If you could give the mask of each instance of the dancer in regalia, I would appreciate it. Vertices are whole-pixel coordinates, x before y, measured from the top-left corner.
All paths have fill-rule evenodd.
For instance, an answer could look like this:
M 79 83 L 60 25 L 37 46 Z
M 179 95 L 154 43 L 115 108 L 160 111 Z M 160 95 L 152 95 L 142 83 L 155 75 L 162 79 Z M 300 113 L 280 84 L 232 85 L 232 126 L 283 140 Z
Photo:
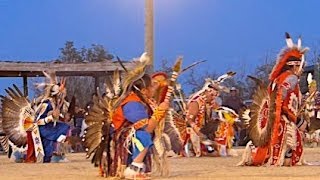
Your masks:
M 308 49 L 301 46 L 301 39 L 299 38 L 298 43 L 295 45 L 287 32 L 286 37 L 287 47 L 282 50 L 279 55 L 276 63 L 269 77 L 270 82 L 268 86 L 266 86 L 261 82 L 254 78 L 258 84 L 258 88 L 253 97 L 253 103 L 250 108 L 241 116 L 246 118 L 249 123 L 249 135 L 252 140 L 248 143 L 242 160 L 238 165 L 253 165 L 257 166 L 267 164 L 278 166 L 292 166 L 297 164 L 301 159 L 303 148 L 302 137 L 299 128 L 305 127 L 305 123 L 303 119 L 299 118 L 301 111 L 301 94 L 299 86 L 299 81 L 305 61 L 304 55 Z
M 118 177 L 130 179 L 143 179 L 150 178 L 151 168 L 151 149 L 154 144 L 153 135 L 155 129 L 164 119 L 166 112 L 169 107 L 169 99 L 170 95 L 166 94 L 165 98 L 156 103 L 152 98 L 158 90 L 161 85 L 156 77 L 152 78 L 151 76 L 145 73 L 146 68 L 149 64 L 151 59 L 145 54 L 140 57 L 140 60 L 135 68 L 127 72 L 120 83 L 120 78 L 119 71 L 115 71 L 113 78 L 113 83 L 107 81 L 106 97 L 99 95 L 93 100 L 94 104 L 86 117 L 86 123 L 88 127 L 85 132 L 84 140 L 87 152 L 87 157 L 94 153 L 92 161 L 95 165 L 100 167 L 101 176 L 112 177 Z M 173 91 L 168 88 L 168 92 Z
M 48 72 L 43 72 L 49 82 L 37 85 L 40 87 L 44 87 L 44 93 L 35 100 L 33 104 L 27 99 L 15 85 L 13 89 L 9 87 L 7 90 L 8 96 L 2 97 L 2 107 L 3 127 L 9 139 L 14 146 L 21 147 L 25 146 L 27 143 L 27 154 L 24 162 L 43 162 L 47 163 L 51 161 L 54 148 L 53 143 L 58 142 L 63 142 L 66 138 L 69 128 L 67 124 L 58 121 L 61 114 L 62 107 L 65 102 L 66 91 L 65 86 L 65 80 L 58 82 L 54 72 L 46 73 Z M 15 153 L 17 156 L 22 157 L 19 153 Z

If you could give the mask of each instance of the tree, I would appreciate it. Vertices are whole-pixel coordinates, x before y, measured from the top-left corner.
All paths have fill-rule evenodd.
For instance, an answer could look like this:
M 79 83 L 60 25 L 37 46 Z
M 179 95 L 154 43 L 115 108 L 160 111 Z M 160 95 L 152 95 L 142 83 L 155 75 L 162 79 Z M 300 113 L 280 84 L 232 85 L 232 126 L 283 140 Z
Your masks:
M 74 45 L 73 41 L 66 41 L 65 46 L 64 48 L 60 48 L 60 53 L 59 60 L 63 61 L 64 62 L 72 62 L 70 63 L 82 62 L 83 60 L 81 54 L 74 46 Z
M 236 67 L 232 69 L 230 67 L 230 71 L 235 71 L 237 74 L 232 78 L 226 80 L 223 84 L 227 87 L 235 87 L 238 89 L 240 97 L 243 99 L 251 99 L 251 98 L 256 86 L 254 82 L 246 77 L 247 75 L 251 75 L 258 78 L 262 80 L 266 83 L 268 83 L 268 78 L 271 71 L 275 63 L 273 59 L 272 53 L 268 52 L 265 56 L 261 62 L 264 62 L 257 66 L 251 73 L 247 71 L 247 66 L 244 60 L 240 60 Z M 190 72 L 186 74 L 182 84 L 186 87 L 191 88 L 191 94 L 201 89 L 203 86 L 206 78 L 216 79 L 216 78 L 225 72 L 219 73 L 216 71 L 210 71 L 208 70 L 200 72 L 196 70 L 198 68 L 196 67 L 190 70 Z M 221 93 L 221 97 L 223 98 L 228 94 L 224 93 Z
M 310 55 L 308 57 L 309 61 L 307 62 L 312 62 L 310 63 L 316 65 L 320 63 L 320 42 L 318 41 L 312 45 L 311 52 L 307 53 Z
M 86 62 L 91 62 L 112 61 L 113 57 L 102 45 L 92 44 L 90 48 L 83 47 L 79 50 L 74 47 L 74 43 L 71 41 L 67 41 L 64 47 L 60 49 L 60 55 L 58 60 L 65 62 L 75 63 Z M 66 88 L 67 86 L 67 95 L 69 100 L 73 96 L 75 96 L 77 100 L 77 104 L 82 107 L 85 107 L 86 104 L 91 101 L 92 95 L 95 91 L 95 79 L 92 77 L 67 77 Z M 102 77 L 98 79 L 99 87 L 103 87 L 103 83 L 106 78 Z

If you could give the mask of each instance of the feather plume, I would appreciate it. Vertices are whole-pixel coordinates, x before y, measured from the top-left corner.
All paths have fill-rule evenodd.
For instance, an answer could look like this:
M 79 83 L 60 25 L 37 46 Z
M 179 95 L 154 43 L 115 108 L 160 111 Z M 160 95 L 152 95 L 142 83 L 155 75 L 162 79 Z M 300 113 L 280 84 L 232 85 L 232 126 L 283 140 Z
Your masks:
M 230 78 L 234 76 L 236 73 L 237 72 L 229 71 L 231 72 L 227 72 L 227 73 L 220 76 L 215 80 L 217 83 L 221 83 L 225 81 L 225 80 Z
M 311 73 L 308 73 L 307 80 L 309 86 L 312 82 L 313 80 L 313 77 Z
M 114 98 L 115 94 L 114 90 L 114 86 L 112 82 L 112 81 L 108 75 L 106 78 L 105 84 L 106 88 L 106 97 L 108 97 L 110 99 Z
M 51 71 L 43 71 L 44 76 L 48 79 L 46 80 L 49 80 L 50 84 L 57 84 L 58 82 L 55 72 L 50 70 Z
M 14 144 L 19 147 L 25 146 L 26 142 L 26 131 L 24 130 L 31 128 L 34 120 L 35 114 L 28 99 L 22 95 L 21 91 L 14 85 L 13 88 L 9 87 L 6 91 L 9 97 L 1 96 L 2 108 L 2 124 L 3 130 L 9 139 Z
M 303 53 L 301 56 L 301 61 L 298 72 L 302 72 L 303 68 L 305 64 L 305 57 Z
M 288 47 L 291 48 L 295 45 L 294 44 L 289 34 L 289 33 L 286 32 L 285 34 L 286 38 L 286 42 Z
M 253 102 L 251 106 L 250 107 L 250 118 L 248 130 L 249 130 L 249 136 L 252 140 L 253 144 L 257 146 L 262 146 L 269 142 L 271 139 L 273 124 L 275 120 L 275 104 L 276 92 L 273 91 L 270 96 L 268 93 L 267 87 L 265 86 L 258 86 L 253 96 Z M 263 113 L 263 112 L 267 112 L 268 113 Z
M 111 137 L 110 136 L 110 128 L 112 120 L 112 108 L 115 96 L 109 97 L 102 97 L 98 90 L 97 97 L 93 98 L 93 104 L 85 118 L 85 122 L 86 122 L 88 126 L 86 130 L 82 140 L 86 148 L 87 153 L 86 157 L 90 158 L 93 153 L 91 161 L 96 168 L 98 166 L 103 169 L 103 175 L 109 176 L 110 169 L 111 165 L 111 156 L 110 154 L 112 150 L 110 146 Z M 114 91 L 112 83 L 114 84 L 114 82 L 110 82 L 110 79 L 109 79 L 107 86 L 111 90 L 108 92 Z
M 172 69 L 174 72 L 180 72 L 182 63 L 182 56 L 179 56 L 176 61 Z
M 18 87 L 14 84 L 13 85 L 13 86 L 15 90 L 19 95 L 19 96 L 23 97 L 21 96 L 25 96 L 23 94 Z
M 0 144 L 2 147 L 4 151 L 4 152 L 8 153 L 9 149 L 9 142 L 7 141 L 9 141 L 7 136 L 0 136 Z
M 166 113 L 165 122 L 165 127 L 164 132 L 169 135 L 170 139 L 174 139 L 174 142 L 178 143 L 182 143 L 183 140 L 180 134 L 180 132 L 175 123 L 174 117 L 175 118 L 173 114 L 174 112 L 173 108 L 169 109 L 167 115 Z M 179 141 L 175 141 L 176 137 L 178 137 Z
M 149 65 L 150 65 L 151 61 L 151 59 L 149 55 L 148 56 L 147 52 L 144 52 L 140 57 L 139 61 L 142 63 Z
M 116 108 L 123 99 L 127 96 L 129 92 L 132 88 L 134 82 L 142 78 L 146 71 L 147 66 L 150 65 L 150 58 L 142 57 L 142 62 L 140 61 L 136 62 L 137 64 L 135 68 L 128 72 L 127 72 L 126 76 L 122 79 L 122 92 L 120 96 L 115 102 L 113 107 Z M 141 55 L 144 56 L 146 55 Z
M 114 72 L 113 79 L 114 90 L 115 96 L 119 96 L 121 91 L 120 77 L 120 73 L 118 69 L 117 68 Z
M 198 61 L 193 63 L 187 67 L 181 70 L 180 74 L 188 70 L 201 63 L 206 62 L 206 60 L 201 60 L 203 61 Z
M 119 62 L 120 66 L 122 67 L 125 72 L 129 72 L 128 71 L 122 62 L 122 61 L 118 56 L 116 57 L 118 62 Z
M 297 44 L 297 48 L 300 49 L 302 48 L 302 40 L 301 36 L 299 36 Z

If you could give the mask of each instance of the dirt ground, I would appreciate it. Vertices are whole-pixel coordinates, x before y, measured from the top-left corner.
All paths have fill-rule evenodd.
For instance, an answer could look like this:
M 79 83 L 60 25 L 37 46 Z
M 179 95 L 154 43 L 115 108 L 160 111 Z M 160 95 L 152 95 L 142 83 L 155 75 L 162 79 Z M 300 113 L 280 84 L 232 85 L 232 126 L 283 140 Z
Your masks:
M 170 168 L 171 172 L 169 177 L 154 177 L 154 179 L 236 179 L 269 179 L 320 179 L 320 166 L 307 166 L 285 167 L 238 167 L 234 166 L 240 161 L 241 156 L 237 157 L 226 157 L 228 158 L 214 157 L 188 158 L 170 158 Z M 57 164 L 53 163 L 49 164 L 22 164 L 10 162 L 5 155 L 0 155 L 0 180 L 33 179 L 41 180 L 44 179 L 72 179 L 77 180 L 106 179 L 97 176 L 98 170 L 94 168 L 90 161 L 85 159 L 85 154 L 81 153 L 67 154 L 70 162 Z M 305 148 L 305 160 L 314 162 L 320 161 L 320 148 Z M 243 149 L 237 149 L 237 152 L 242 154 Z

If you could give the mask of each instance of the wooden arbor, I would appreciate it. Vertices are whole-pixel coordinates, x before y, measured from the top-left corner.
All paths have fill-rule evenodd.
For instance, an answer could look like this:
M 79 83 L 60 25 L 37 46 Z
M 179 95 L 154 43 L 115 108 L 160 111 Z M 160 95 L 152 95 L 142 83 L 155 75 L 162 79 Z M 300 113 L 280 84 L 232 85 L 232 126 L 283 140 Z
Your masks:
M 27 96 L 28 94 L 28 90 L 27 77 L 39 77 L 43 76 L 42 71 L 51 70 L 55 71 L 57 76 L 90 76 L 95 78 L 95 87 L 97 87 L 99 77 L 110 75 L 117 69 L 122 70 L 122 68 L 118 62 L 107 61 L 101 62 L 74 63 L 54 62 L 12 62 L 7 61 L 5 62 L 0 62 L 0 77 L 22 77 L 23 79 L 24 95 Z M 135 64 L 131 62 L 122 62 L 128 70 L 132 69 Z

